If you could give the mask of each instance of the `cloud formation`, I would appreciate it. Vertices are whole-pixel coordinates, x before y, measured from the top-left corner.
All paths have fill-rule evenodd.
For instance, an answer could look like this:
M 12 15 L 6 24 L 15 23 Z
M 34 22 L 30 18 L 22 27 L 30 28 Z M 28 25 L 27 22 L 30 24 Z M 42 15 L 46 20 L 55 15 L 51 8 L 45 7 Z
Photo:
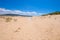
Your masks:
M 3 8 L 0 8 L 0 14 L 14 14 L 25 15 L 29 15 L 34 16 L 41 15 L 41 13 L 33 12 L 26 12 L 18 10 L 11 10 Z

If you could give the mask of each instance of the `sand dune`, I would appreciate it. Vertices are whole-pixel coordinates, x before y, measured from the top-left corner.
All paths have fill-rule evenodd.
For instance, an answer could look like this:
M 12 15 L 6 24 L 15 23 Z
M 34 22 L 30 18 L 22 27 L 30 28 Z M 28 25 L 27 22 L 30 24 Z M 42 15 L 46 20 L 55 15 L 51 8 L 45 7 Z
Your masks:
M 47 16 L 37 16 L 31 17 L 27 17 L 17 16 L 19 17 L 15 16 L 0 16 L 0 40 L 60 40 L 60 15 L 51 15 L 53 16 L 49 15 Z

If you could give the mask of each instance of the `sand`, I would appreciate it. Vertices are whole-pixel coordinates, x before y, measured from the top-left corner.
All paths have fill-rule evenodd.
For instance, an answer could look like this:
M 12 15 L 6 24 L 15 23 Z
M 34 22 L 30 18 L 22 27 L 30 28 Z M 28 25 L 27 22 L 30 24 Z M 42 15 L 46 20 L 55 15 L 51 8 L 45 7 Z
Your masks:
M 37 16 L 29 17 L 15 16 L 0 16 L 0 40 L 60 40 L 60 15 L 50 15 L 46 16 Z

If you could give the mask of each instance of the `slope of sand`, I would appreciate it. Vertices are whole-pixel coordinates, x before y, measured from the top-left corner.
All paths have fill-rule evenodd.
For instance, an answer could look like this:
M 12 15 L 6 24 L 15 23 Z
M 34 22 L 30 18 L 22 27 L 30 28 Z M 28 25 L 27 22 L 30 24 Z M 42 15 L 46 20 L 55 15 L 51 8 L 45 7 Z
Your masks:
M 41 16 L 29 17 L 25 17 L 17 16 L 19 17 L 13 16 L 15 17 L 9 16 L 0 16 L 0 40 L 60 40 L 60 15 L 51 15 L 53 16 L 49 15 L 47 16 Z

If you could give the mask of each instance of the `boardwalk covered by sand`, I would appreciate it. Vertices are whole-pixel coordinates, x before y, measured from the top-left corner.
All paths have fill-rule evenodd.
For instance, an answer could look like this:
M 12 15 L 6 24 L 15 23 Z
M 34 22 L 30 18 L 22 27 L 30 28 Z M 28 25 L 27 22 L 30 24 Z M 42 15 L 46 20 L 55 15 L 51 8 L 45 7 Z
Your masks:
M 0 16 L 0 40 L 60 40 L 60 15 L 50 15 L 46 16 L 39 16 L 29 17 L 15 16 Z

